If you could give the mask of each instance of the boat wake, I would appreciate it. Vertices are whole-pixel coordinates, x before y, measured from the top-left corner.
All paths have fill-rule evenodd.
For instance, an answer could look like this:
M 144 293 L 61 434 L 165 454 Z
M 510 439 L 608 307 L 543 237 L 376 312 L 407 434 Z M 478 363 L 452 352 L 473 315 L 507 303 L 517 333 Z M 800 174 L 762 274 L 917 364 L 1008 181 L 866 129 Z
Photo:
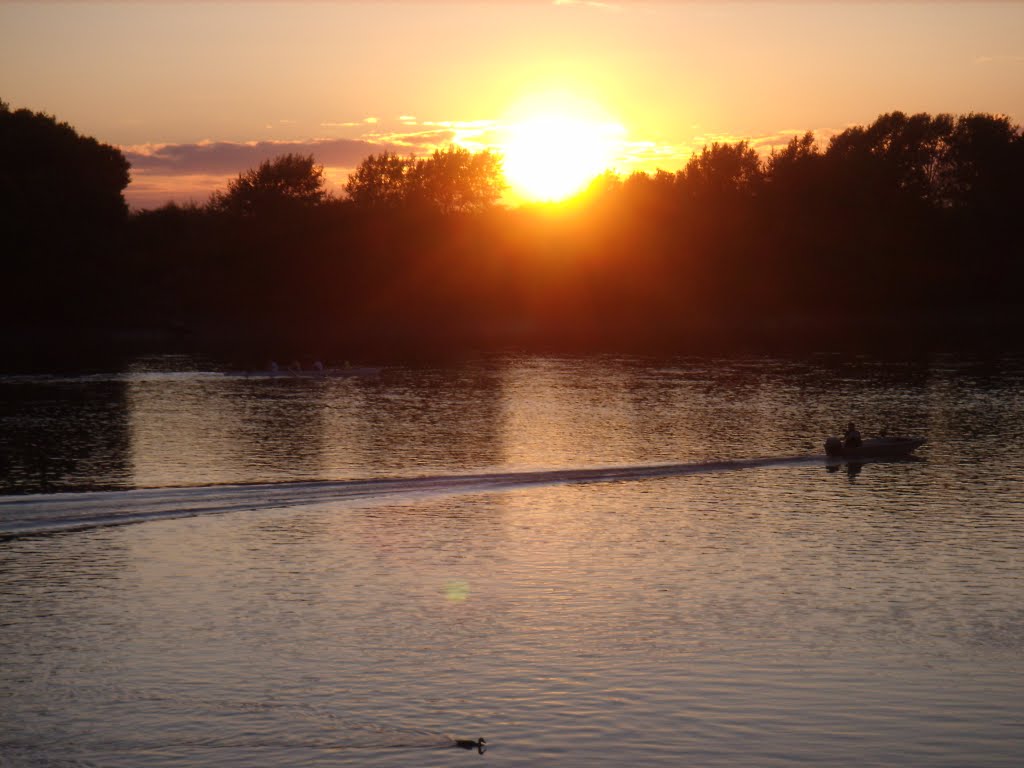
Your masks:
M 87 689 L 70 689 L 69 695 L 80 702 L 87 701 L 91 717 L 42 724 L 33 732 L 12 731 L 0 737 L 0 766 L 6 765 L 3 756 L 20 757 L 17 764 L 94 766 L 104 756 L 138 753 L 178 753 L 185 759 L 222 750 L 328 751 L 437 750 L 466 748 L 471 741 L 433 730 L 366 718 L 348 710 L 293 702 L 231 701 L 188 696 L 134 694 L 113 692 L 109 696 Z M 487 747 L 473 740 L 472 745 L 482 753 Z M 135 727 L 122 727 L 129 722 Z
M 4 538 L 196 516 L 335 503 L 359 502 L 413 495 L 472 493 L 546 485 L 605 482 L 628 482 L 725 471 L 820 462 L 823 457 L 807 455 L 689 463 L 426 476 L 421 477 L 165 488 L 0 497 L 0 538 Z

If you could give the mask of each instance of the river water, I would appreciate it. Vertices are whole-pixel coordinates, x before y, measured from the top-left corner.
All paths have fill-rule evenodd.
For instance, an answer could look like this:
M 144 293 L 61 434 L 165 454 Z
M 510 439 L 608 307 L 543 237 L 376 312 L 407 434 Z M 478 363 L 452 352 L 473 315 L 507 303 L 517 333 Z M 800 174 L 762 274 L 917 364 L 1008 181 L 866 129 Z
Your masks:
M 0 376 L 0 766 L 680 766 L 1019 766 L 1024 739 L 1024 361 L 932 356 L 908 362 L 824 356 L 803 358 L 498 358 L 436 368 L 395 366 L 374 377 L 310 379 L 225 376 L 200 358 L 143 358 L 114 373 Z M 851 419 L 867 434 L 880 430 L 928 437 L 916 461 L 829 464 L 820 457 L 822 438 Z M 456 748 L 453 740 L 486 737 L 486 753 Z

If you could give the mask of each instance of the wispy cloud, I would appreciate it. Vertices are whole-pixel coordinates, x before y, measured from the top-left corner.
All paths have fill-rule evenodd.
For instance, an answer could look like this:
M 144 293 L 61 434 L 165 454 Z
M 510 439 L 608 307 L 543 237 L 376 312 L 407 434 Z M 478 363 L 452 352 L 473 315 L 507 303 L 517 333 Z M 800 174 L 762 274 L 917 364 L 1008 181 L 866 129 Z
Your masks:
M 205 203 L 213 192 L 224 189 L 226 178 L 222 175 L 189 174 L 184 175 L 138 174 L 133 172 L 132 181 L 124 194 L 130 206 L 137 209 L 155 208 L 173 201 L 179 203 Z
M 232 177 L 271 158 L 288 153 L 312 155 L 324 166 L 330 187 L 337 188 L 343 185 L 349 173 L 368 155 L 386 151 L 406 152 L 405 146 L 384 140 L 348 139 L 316 139 L 303 141 L 203 142 L 184 144 L 139 145 L 121 148 L 131 165 L 131 183 L 124 194 L 130 205 L 136 208 L 153 208 L 171 201 L 205 202 L 214 191 L 223 190 Z
M 989 55 L 985 56 L 980 56 L 975 59 L 975 64 L 1024 64 L 1024 55 Z
M 600 0 L 553 0 L 554 6 L 570 6 L 594 8 L 607 11 L 619 11 L 623 7 L 621 2 L 603 2 Z
M 406 131 L 387 131 L 367 135 L 365 138 L 377 145 L 399 153 L 407 153 L 411 151 L 418 154 L 417 150 L 431 151 L 436 148 L 454 141 L 457 135 L 453 129 L 426 127 L 418 130 Z M 384 150 L 374 150 L 378 152 Z
M 374 116 L 369 116 L 360 121 L 330 122 L 331 121 L 319 123 L 320 127 L 333 128 L 350 128 L 371 126 L 377 124 L 380 119 Z
M 383 130 L 375 117 L 351 124 L 325 124 L 324 127 L 361 128 L 357 138 L 329 138 L 304 140 L 235 142 L 213 141 L 173 144 L 152 144 L 121 146 L 122 151 L 131 164 L 132 181 L 125 193 L 130 205 L 139 208 L 155 207 L 170 201 L 205 201 L 212 192 L 224 188 L 231 178 L 268 160 L 284 154 L 312 155 L 324 167 L 329 186 L 340 189 L 349 175 L 367 156 L 384 152 L 419 155 L 456 141 L 464 125 L 455 121 L 426 124 L 407 122 L 393 130 Z
M 371 141 L 360 139 L 316 139 L 307 141 L 205 142 L 182 144 L 141 145 L 121 147 L 134 172 L 165 175 L 220 174 L 239 173 L 264 161 L 283 154 L 312 154 L 322 164 L 332 166 L 354 167 L 369 154 L 403 149 L 398 144 L 386 141 Z

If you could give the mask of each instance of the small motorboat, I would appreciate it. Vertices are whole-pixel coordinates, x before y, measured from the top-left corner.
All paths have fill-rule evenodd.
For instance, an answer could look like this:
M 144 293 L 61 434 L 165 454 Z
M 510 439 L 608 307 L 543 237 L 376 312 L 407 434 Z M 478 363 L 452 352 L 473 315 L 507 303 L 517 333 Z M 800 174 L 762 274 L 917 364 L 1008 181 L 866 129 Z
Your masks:
M 895 458 L 908 456 L 915 450 L 926 442 L 925 438 L 917 437 L 881 437 L 864 439 L 858 447 L 847 447 L 840 438 L 833 436 L 826 439 L 824 446 L 827 456 L 831 458 L 860 459 L 883 458 Z

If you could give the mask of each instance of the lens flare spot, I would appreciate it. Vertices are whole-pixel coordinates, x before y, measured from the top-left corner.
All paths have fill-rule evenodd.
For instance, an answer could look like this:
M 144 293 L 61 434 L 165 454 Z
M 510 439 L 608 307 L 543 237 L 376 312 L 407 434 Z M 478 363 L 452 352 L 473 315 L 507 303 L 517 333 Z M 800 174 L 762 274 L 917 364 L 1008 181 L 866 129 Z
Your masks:
M 447 601 L 454 603 L 461 603 L 468 599 L 470 592 L 469 586 L 467 582 L 460 580 L 453 580 L 446 583 L 444 590 L 444 594 Z

